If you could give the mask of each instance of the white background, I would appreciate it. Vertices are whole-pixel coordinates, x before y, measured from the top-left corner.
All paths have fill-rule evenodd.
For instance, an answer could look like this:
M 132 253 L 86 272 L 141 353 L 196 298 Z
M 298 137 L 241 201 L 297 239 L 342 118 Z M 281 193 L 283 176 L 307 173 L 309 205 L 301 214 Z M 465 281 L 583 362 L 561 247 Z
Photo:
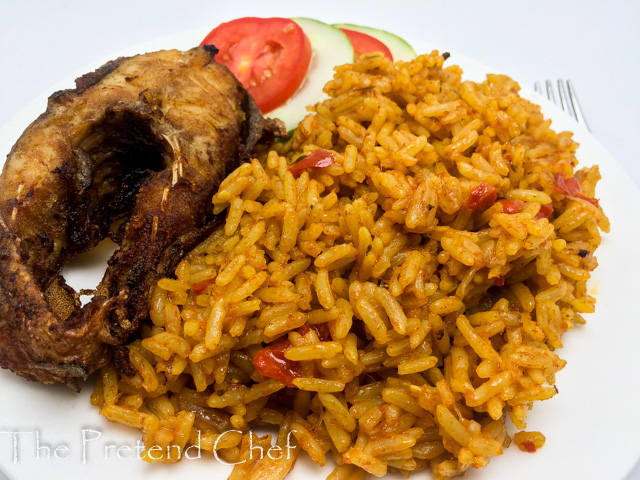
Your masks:
M 636 143 L 640 133 L 640 1 L 486 1 L 482 2 L 436 1 L 369 0 L 350 2 L 342 22 L 384 27 L 389 18 L 403 29 L 393 31 L 407 38 L 419 38 L 443 51 L 450 50 L 461 53 L 510 76 L 531 89 L 535 80 L 569 78 L 573 81 L 592 133 L 618 161 L 631 177 L 636 186 L 640 185 L 640 160 Z M 209 1 L 113 0 L 96 3 L 85 1 L 0 1 L 0 125 L 5 124 L 34 98 L 44 93 L 69 75 L 83 73 L 84 68 L 136 44 L 198 28 L 206 31 L 224 20 L 241 16 L 306 16 L 333 21 L 346 1 L 251 1 L 225 2 Z M 636 468 L 628 480 L 640 480 L 640 468 Z M 638 205 L 630 205 L 629 215 L 636 218 Z M 640 415 L 636 410 L 628 415 Z

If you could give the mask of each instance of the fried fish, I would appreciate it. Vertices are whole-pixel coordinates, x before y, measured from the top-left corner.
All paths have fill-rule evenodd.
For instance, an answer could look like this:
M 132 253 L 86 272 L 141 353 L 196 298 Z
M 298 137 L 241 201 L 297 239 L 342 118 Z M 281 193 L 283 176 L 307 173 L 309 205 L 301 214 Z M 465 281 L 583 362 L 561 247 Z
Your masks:
M 183 52 L 171 50 L 117 59 L 76 80 L 76 88 L 57 92 L 50 97 L 46 111 L 27 128 L 9 154 L 0 179 L 0 365 L 28 379 L 46 383 L 62 382 L 76 389 L 78 381 L 106 363 L 117 346 L 124 344 L 148 313 L 148 294 L 150 286 L 173 269 L 183 255 L 212 230 L 210 198 L 225 175 L 247 158 L 265 130 L 269 129 L 252 99 L 227 68 L 215 62 L 215 47 L 207 46 Z M 71 257 L 92 248 L 110 234 L 110 229 L 118 220 L 125 220 L 112 235 L 119 247 L 110 260 L 105 275 L 88 304 L 81 306 L 78 293 L 66 284 L 59 271 Z

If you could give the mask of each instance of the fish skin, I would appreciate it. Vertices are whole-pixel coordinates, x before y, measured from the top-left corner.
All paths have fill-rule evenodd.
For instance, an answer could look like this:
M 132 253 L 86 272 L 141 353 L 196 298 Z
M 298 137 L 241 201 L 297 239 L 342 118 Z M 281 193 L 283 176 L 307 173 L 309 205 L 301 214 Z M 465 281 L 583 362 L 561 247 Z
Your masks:
M 77 390 L 79 381 L 108 362 L 114 350 L 122 347 L 148 315 L 149 291 L 159 278 L 170 274 L 184 254 L 200 242 L 215 226 L 210 201 L 222 179 L 242 161 L 246 161 L 264 132 L 278 128 L 265 122 L 251 97 L 224 65 L 215 62 L 216 49 L 200 47 L 185 52 L 168 50 L 114 60 L 75 81 L 77 88 L 54 93 L 49 99 L 46 111 L 27 128 L 9 153 L 0 178 L 0 365 L 30 380 L 46 383 L 62 382 Z M 119 244 L 90 303 L 81 307 L 77 293 L 66 284 L 59 271 L 74 256 L 92 248 L 109 235 Z M 125 218 L 118 232 L 110 232 L 110 225 Z

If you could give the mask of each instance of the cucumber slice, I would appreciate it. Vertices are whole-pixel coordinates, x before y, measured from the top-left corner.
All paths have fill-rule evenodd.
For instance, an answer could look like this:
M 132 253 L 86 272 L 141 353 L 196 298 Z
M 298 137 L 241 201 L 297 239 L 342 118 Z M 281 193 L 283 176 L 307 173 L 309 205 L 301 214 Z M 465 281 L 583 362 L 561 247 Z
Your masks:
M 323 91 L 324 85 L 333 78 L 335 66 L 354 62 L 354 56 L 353 49 L 349 40 L 343 32 L 330 25 L 316 20 L 305 18 L 292 18 L 303 30 L 310 42 L 312 49 L 312 57 L 308 72 L 302 84 L 296 93 L 283 105 L 265 115 L 272 118 L 277 118 L 283 121 L 288 131 L 296 128 L 298 124 L 307 114 L 306 107 L 322 101 L 328 97 Z
M 369 35 L 384 43 L 389 49 L 393 57 L 394 61 L 402 60 L 405 61 L 409 61 L 416 58 L 417 54 L 408 42 L 396 35 L 389 32 L 369 27 L 360 26 L 351 24 L 334 24 L 333 27 L 348 29 Z

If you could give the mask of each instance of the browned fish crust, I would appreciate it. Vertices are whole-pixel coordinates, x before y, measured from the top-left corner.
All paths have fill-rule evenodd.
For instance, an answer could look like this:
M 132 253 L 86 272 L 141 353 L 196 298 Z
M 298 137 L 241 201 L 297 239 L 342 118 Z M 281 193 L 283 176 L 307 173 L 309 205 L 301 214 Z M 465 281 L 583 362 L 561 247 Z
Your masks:
M 0 178 L 0 365 L 32 380 L 48 383 L 62 382 L 72 386 L 109 360 L 114 348 L 124 343 L 148 314 L 149 287 L 173 269 L 179 260 L 212 229 L 210 199 L 222 179 L 242 160 L 246 160 L 265 129 L 263 120 L 251 97 L 226 68 L 214 61 L 215 49 L 197 48 L 186 52 L 162 51 L 115 60 L 76 80 L 76 88 L 51 95 L 46 112 L 30 125 L 11 150 Z M 110 226 L 119 219 L 125 220 L 113 237 L 119 245 L 92 300 L 82 308 L 77 295 L 59 274 L 64 265 L 72 256 L 90 249 L 109 234 Z M 120 350 L 120 363 L 127 363 Z

